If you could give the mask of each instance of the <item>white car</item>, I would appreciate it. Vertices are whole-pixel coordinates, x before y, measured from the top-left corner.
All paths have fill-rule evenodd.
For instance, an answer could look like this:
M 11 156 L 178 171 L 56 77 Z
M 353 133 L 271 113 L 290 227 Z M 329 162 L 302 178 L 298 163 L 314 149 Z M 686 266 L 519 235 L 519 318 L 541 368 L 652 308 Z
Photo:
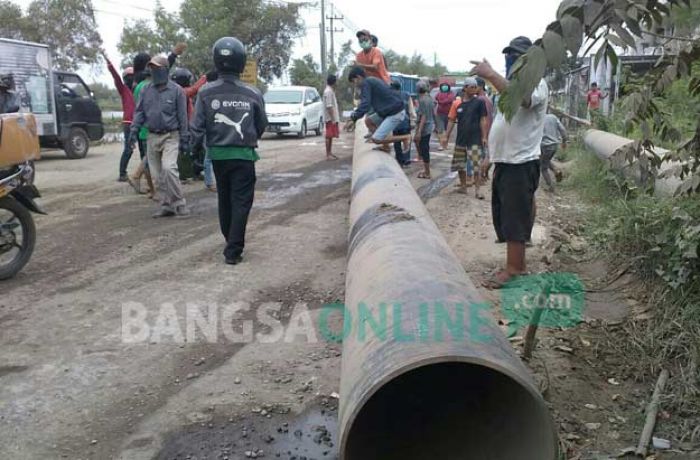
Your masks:
M 322 133 L 324 125 L 323 117 L 324 113 L 322 100 L 317 90 L 313 87 L 295 86 L 285 86 L 281 87 L 270 88 L 264 96 L 268 121 L 267 131 L 276 133 L 280 136 L 286 133 L 294 133 L 300 138 L 306 137 L 308 131 L 313 130 L 317 136 Z

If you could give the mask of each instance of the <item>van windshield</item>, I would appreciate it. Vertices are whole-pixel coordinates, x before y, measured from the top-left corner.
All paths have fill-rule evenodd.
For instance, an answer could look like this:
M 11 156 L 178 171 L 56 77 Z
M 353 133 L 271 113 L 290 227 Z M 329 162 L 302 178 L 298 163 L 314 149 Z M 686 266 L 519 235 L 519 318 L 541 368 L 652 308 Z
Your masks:
M 303 92 L 296 90 L 276 90 L 274 91 L 269 91 L 264 95 L 264 99 L 266 104 L 300 104 L 302 101 Z

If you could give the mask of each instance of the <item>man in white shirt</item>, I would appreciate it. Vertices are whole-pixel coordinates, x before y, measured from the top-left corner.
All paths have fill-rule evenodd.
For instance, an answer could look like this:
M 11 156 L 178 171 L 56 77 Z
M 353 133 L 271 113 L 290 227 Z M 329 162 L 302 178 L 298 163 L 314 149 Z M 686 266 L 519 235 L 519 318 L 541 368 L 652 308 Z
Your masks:
M 495 164 L 492 186 L 492 213 L 494 226 L 499 242 L 506 241 L 507 247 L 506 268 L 496 274 L 483 285 L 498 289 L 513 278 L 526 273 L 525 248 L 530 238 L 535 216 L 535 193 L 539 185 L 540 169 L 540 146 L 548 101 L 548 86 L 542 79 L 531 95 L 525 99 L 511 121 L 507 122 L 503 114 L 498 113 L 492 126 L 489 138 L 491 162 Z M 507 79 L 498 74 L 487 61 L 472 61 L 476 66 L 472 72 L 489 81 L 502 94 L 508 87 L 512 67 L 520 56 L 524 55 L 533 44 L 527 37 L 516 37 L 503 51 L 506 58 Z
M 326 160 L 336 160 L 339 158 L 332 153 L 332 145 L 333 139 L 339 137 L 339 120 L 340 122 L 339 110 L 335 90 L 337 79 L 335 75 L 332 74 L 327 76 L 327 86 L 323 93 L 324 115 L 324 119 L 326 122 L 325 130 L 326 146 Z

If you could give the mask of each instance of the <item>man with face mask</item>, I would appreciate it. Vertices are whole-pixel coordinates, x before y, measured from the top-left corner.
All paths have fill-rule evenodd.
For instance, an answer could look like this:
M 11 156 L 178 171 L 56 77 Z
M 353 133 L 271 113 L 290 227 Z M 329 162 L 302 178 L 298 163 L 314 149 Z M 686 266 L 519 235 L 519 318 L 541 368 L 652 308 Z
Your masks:
M 366 30 L 362 30 L 357 33 L 357 38 L 362 49 L 356 56 L 355 66 L 362 68 L 368 77 L 375 77 L 381 79 L 387 84 L 391 84 L 391 79 L 385 64 L 384 56 L 380 49 L 372 45 L 372 36 L 370 32 Z
M 445 149 L 449 140 L 445 134 L 447 127 L 449 111 L 455 99 L 455 95 L 451 90 L 449 83 L 444 82 L 439 85 L 439 91 L 435 98 L 436 106 L 436 122 L 438 133 L 440 136 L 440 151 Z
M 526 96 L 510 122 L 506 121 L 504 114 L 498 113 L 492 125 L 489 140 L 491 162 L 495 164 L 492 185 L 492 212 L 494 227 L 499 241 L 505 241 L 507 245 L 506 267 L 484 283 L 487 288 L 498 289 L 515 277 L 526 274 L 525 248 L 530 238 L 535 216 L 535 193 L 539 185 L 540 169 L 540 148 L 549 96 L 546 80 L 542 79 L 531 94 Z M 471 72 L 488 81 L 502 94 L 510 85 L 511 70 L 516 61 L 528 51 L 533 44 L 527 37 L 514 38 L 503 51 L 506 62 L 507 77 L 500 76 L 486 60 L 472 62 L 475 66 Z
M 145 86 L 139 99 L 132 125 L 131 135 L 135 135 L 142 126 L 148 128 L 148 145 L 147 149 L 148 165 L 159 190 L 160 209 L 153 217 L 167 217 L 171 216 L 186 217 L 190 215 L 182 192 L 177 164 L 178 155 L 181 145 L 188 145 L 187 99 L 182 88 L 169 79 L 169 64 L 166 56 L 155 56 L 149 63 L 151 74 L 151 83 Z
M 133 151 L 133 147 L 130 138 L 131 126 L 133 119 L 135 104 L 132 91 L 133 83 L 134 71 L 133 67 L 126 67 L 121 78 L 104 51 L 102 55 L 107 63 L 107 66 L 121 99 L 123 115 L 123 122 L 122 120 L 124 139 L 123 150 L 120 161 L 118 182 L 125 182 L 128 180 L 127 171 L 127 167 Z
M 20 107 L 19 99 L 14 91 L 14 77 L 10 74 L 0 74 L 0 114 L 5 113 L 11 113 L 18 112 Z

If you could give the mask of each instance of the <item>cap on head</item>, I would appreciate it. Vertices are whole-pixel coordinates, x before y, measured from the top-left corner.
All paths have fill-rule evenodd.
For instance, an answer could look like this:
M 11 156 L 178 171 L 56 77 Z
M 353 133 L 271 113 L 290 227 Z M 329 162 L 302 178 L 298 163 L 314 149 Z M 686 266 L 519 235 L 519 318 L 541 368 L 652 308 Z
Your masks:
M 503 54 L 509 54 L 513 53 L 522 55 L 526 53 L 531 48 L 533 44 L 529 38 L 522 36 L 520 36 L 513 39 L 506 48 L 503 49 Z
M 150 66 L 155 67 L 169 67 L 169 63 L 167 58 L 163 55 L 158 55 L 154 57 L 148 62 L 149 67 Z
M 216 41 L 213 47 L 213 58 L 216 69 L 222 73 L 229 73 L 238 74 L 242 73 L 245 68 L 247 57 L 247 53 L 245 47 L 239 39 L 232 37 L 223 37 Z
M 348 75 L 348 79 L 351 83 L 356 77 L 366 77 L 366 75 L 364 69 L 360 67 L 353 67 L 349 73 Z
M 361 30 L 356 33 L 356 37 L 359 39 L 364 36 L 368 38 L 369 39 L 371 39 L 371 34 L 368 30 L 364 29 L 362 30 Z
M 467 77 L 464 81 L 464 88 L 470 87 L 474 87 L 478 86 L 478 82 L 477 82 L 476 78 L 472 77 Z

